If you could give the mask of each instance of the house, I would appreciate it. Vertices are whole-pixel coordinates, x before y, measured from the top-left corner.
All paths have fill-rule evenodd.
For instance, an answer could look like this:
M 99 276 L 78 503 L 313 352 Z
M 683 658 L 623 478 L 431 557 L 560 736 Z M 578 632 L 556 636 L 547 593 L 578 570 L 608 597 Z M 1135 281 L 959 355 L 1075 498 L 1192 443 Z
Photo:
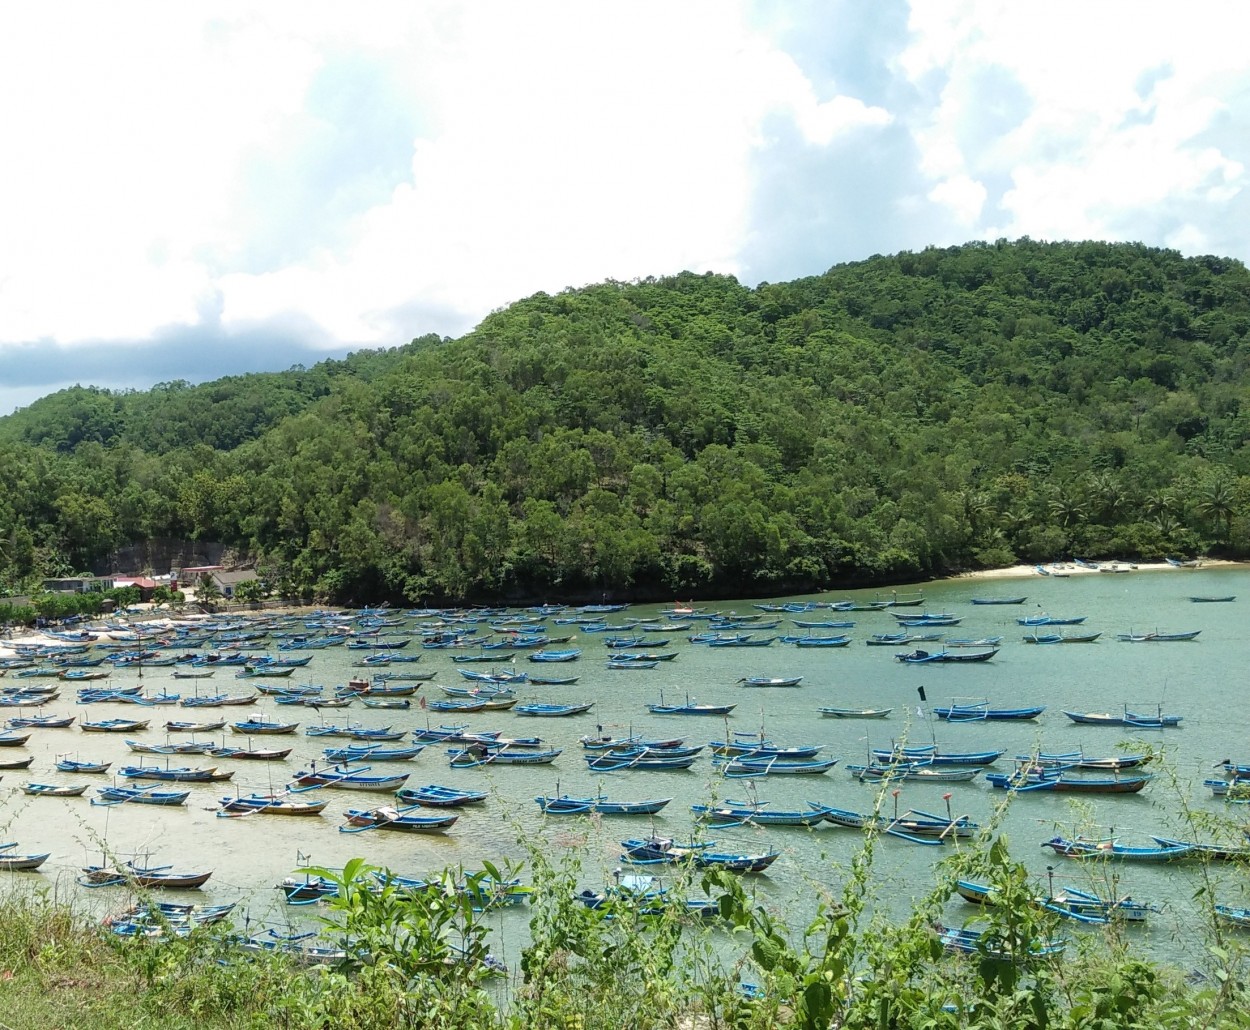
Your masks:
M 224 598 L 232 598 L 237 587 L 241 582 L 253 581 L 259 578 L 255 570 L 251 569 L 229 571 L 218 569 L 219 570 L 206 572 L 201 578 L 201 582 L 206 579 L 215 585 Z
M 113 587 L 119 589 L 132 586 L 138 588 L 140 593 L 140 602 L 144 603 L 152 601 L 153 594 L 158 585 L 156 581 L 147 576 L 119 577 L 113 578 Z
M 81 576 L 55 579 L 45 579 L 42 584 L 44 590 L 53 593 L 84 593 L 109 590 L 113 588 L 114 582 L 112 577 Z

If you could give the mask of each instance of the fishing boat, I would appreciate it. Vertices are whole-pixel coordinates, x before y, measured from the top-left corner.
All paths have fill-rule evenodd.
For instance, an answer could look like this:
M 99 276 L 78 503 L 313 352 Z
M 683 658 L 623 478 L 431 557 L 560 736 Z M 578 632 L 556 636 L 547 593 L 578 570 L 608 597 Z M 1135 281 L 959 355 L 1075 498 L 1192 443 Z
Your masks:
M 0 770 L 19 770 L 28 768 L 33 762 L 33 756 L 29 755 L 21 758 L 11 759 L 0 759 Z
M 1045 613 L 1038 614 L 1017 618 L 1016 622 L 1022 626 L 1051 626 L 1080 625 L 1086 620 L 1087 616 L 1071 617 L 1053 617 Z
M 993 708 L 987 700 L 954 702 L 944 707 L 940 706 L 933 709 L 934 717 L 951 722 L 992 721 L 1026 721 L 1035 719 L 1045 711 L 1046 705 L 1015 708 Z
M 113 733 L 118 732 L 137 732 L 147 728 L 151 720 L 134 720 L 117 718 L 107 720 L 91 721 L 84 720 L 78 724 L 83 732 Z
M 848 811 L 809 801 L 809 808 L 820 813 L 827 822 L 837 826 L 862 830 L 870 828 L 882 833 L 926 844 L 941 843 L 947 840 L 976 836 L 981 827 L 967 816 L 954 817 L 949 811 L 946 817 L 914 809 L 888 816 L 880 814 L 868 815 Z
M 443 832 L 450 828 L 459 818 L 456 814 L 430 815 L 413 814 L 421 810 L 421 805 L 411 805 L 398 808 L 386 806 L 371 810 L 348 809 L 345 813 L 346 825 L 339 827 L 340 832 L 359 832 L 376 829 L 410 833 L 434 833 Z
M 81 796 L 88 789 L 88 784 L 76 785 L 61 785 L 31 782 L 23 785 L 21 789 L 26 795 L 44 797 L 59 797 L 64 798 Z
M 582 714 L 589 711 L 593 706 L 594 702 L 562 704 L 554 703 L 532 703 L 516 706 L 513 710 L 516 715 L 526 717 L 564 717 Z
M 1039 895 L 1032 899 L 1034 905 L 1061 916 L 1084 924 L 1105 925 L 1113 921 L 1140 923 L 1145 922 L 1149 914 L 1161 912 L 1160 906 L 1135 900 L 1130 896 L 1114 899 L 1107 899 L 1090 892 L 1071 887 L 1061 887 L 1056 891 L 1052 885 L 1048 893 Z M 998 891 L 991 885 L 961 879 L 956 881 L 956 892 L 969 903 L 981 905 L 993 905 L 998 903 Z
M 1164 714 L 1160 708 L 1156 713 L 1132 712 L 1126 706 L 1122 713 L 1080 713 L 1064 710 L 1064 714 L 1075 723 L 1083 725 L 1097 725 L 1130 727 L 1148 729 L 1177 728 L 1184 717 L 1178 715 Z
M 225 729 L 225 720 L 205 722 L 169 721 L 165 723 L 166 732 L 205 733 L 210 733 Z
M 479 745 L 450 752 L 450 767 L 455 768 L 474 768 L 489 765 L 529 765 L 550 764 L 562 753 L 562 749 L 528 750 L 508 750 L 506 746 L 490 746 Z
M 1080 837 L 1072 839 L 1057 836 L 1043 843 L 1042 847 L 1051 848 L 1057 855 L 1074 858 L 1100 858 L 1147 862 L 1164 862 L 1191 856 L 1195 853 L 1192 846 L 1180 844 L 1137 846 L 1121 844 L 1117 838 L 1112 837 L 1099 839 Z
M 955 954 L 983 955 L 987 958 L 1008 961 L 1034 960 L 1060 956 L 1066 948 L 1066 941 L 1059 939 L 1033 941 L 1028 944 L 1025 955 L 1016 955 L 1008 950 L 1002 938 L 997 932 L 967 927 L 955 927 L 940 925 L 936 928 L 939 941 L 944 949 Z
M 976 638 L 953 638 L 946 640 L 944 645 L 947 649 L 951 648 L 966 649 L 976 648 L 985 649 L 996 647 L 1002 643 L 1003 636 L 992 636 Z
M 747 687 L 758 687 L 762 688 L 775 687 L 798 687 L 802 680 L 803 676 L 787 677 L 773 677 L 753 676 L 742 678 L 737 682 Z
M 291 723 L 283 723 L 275 721 L 259 719 L 249 719 L 231 723 L 230 727 L 232 731 L 240 734 L 273 735 L 293 734 L 299 726 L 299 722 Z
M 20 716 L 8 719 L 5 724 L 6 728 L 11 730 L 20 729 L 46 729 L 69 728 L 74 722 L 77 716 L 65 716 L 45 715 L 47 716 L 24 717 Z
M 778 757 L 764 758 L 756 757 L 739 756 L 730 758 L 718 758 L 713 760 L 721 773 L 729 778 L 741 778 L 771 775 L 818 775 L 830 771 L 838 762 L 838 758 L 803 760 L 786 759 Z
M 701 715 L 724 716 L 728 715 L 737 707 L 737 703 L 723 704 L 699 704 L 686 695 L 685 702 L 680 704 L 669 704 L 665 702 L 661 692 L 659 703 L 646 705 L 650 714 L 663 715 Z
M 821 707 L 816 710 L 824 717 L 843 719 L 883 719 L 889 716 L 894 708 L 853 708 Z
M 1080 749 L 1063 752 L 1040 752 L 1034 755 L 1016 755 L 1016 761 L 1046 768 L 1117 771 L 1141 766 L 1153 760 L 1154 756 L 1149 754 L 1135 754 L 1089 757 Z
M 1165 642 L 1192 641 L 1200 634 L 1201 630 L 1163 633 L 1158 631 L 1141 633 L 1132 632 L 1117 634 L 1117 640 L 1124 642 Z
M 91 800 L 91 805 L 108 806 L 126 803 L 132 803 L 170 807 L 177 807 L 185 804 L 190 794 L 188 790 L 176 791 L 158 791 L 151 788 L 137 788 L 114 786 L 96 787 L 97 796 Z
M 430 784 L 415 788 L 404 788 L 396 791 L 397 800 L 425 807 L 453 808 L 484 803 L 488 796 L 486 792 L 465 790 L 434 784 Z
M 534 685 L 545 686 L 560 686 L 577 684 L 581 676 L 557 676 L 539 675 L 531 674 L 529 677 L 529 682 Z
M 198 889 L 212 877 L 212 871 L 191 873 L 181 872 L 171 872 L 166 868 L 143 868 L 127 863 L 120 866 L 100 866 L 90 865 L 82 868 L 76 882 L 83 886 L 95 887 L 128 885 L 145 889 Z
M 869 646 L 899 646 L 914 643 L 929 643 L 942 641 L 945 633 L 917 633 L 901 632 L 903 633 L 879 634 L 872 634 L 864 642 Z
M 1153 778 L 1151 774 L 1117 775 L 1109 777 L 1094 777 L 1070 774 L 1066 769 L 1033 765 L 1025 762 L 1018 764 L 1017 769 L 1009 773 L 986 772 L 986 781 L 995 788 L 1023 793 L 1040 791 L 1074 793 L 1120 794 L 1140 792 Z
M 1024 596 L 1012 596 L 1010 597 L 974 597 L 969 600 L 973 605 L 1016 605 L 1023 604 L 1028 598 Z
M 0 871 L 18 872 L 23 871 L 34 871 L 40 868 L 49 857 L 51 853 L 33 854 L 20 854 L 7 850 L 0 854 Z M 16 848 L 16 842 L 11 846 Z
M 110 762 L 81 761 L 67 757 L 58 758 L 55 765 L 58 771 L 74 773 L 87 773 L 91 774 L 106 773 L 111 766 Z
M 544 649 L 529 653 L 526 657 L 528 661 L 539 663 L 560 663 L 573 661 L 579 658 L 582 653 L 581 649 L 564 649 L 550 650 Z
M 390 748 L 381 745 L 361 744 L 353 744 L 340 747 L 328 748 L 323 751 L 323 755 L 332 762 L 339 763 L 350 761 L 388 762 L 409 761 L 420 755 L 426 745 L 420 744 Z
M 229 758 L 247 760 L 273 761 L 285 759 L 293 749 L 289 747 L 277 749 L 269 748 L 244 748 L 232 746 L 211 747 L 202 753 L 206 756 L 217 759 L 225 759 Z
M 24 745 L 30 738 L 30 733 L 18 733 L 6 732 L 0 734 L 0 747 L 18 747 Z
M 1006 752 L 1002 749 L 961 752 L 942 750 L 935 744 L 929 745 L 905 746 L 897 745 L 890 749 L 871 749 L 870 754 L 873 762 L 877 764 L 890 764 L 895 763 L 910 764 L 921 763 L 935 767 L 979 767 L 992 765 Z
M 260 813 L 291 816 L 308 816 L 319 815 L 330 802 L 326 800 L 310 801 L 293 798 L 287 793 L 281 794 L 255 794 L 222 798 L 217 815 L 221 817 L 237 817 Z
M 179 782 L 213 782 L 229 780 L 235 775 L 233 770 L 219 770 L 215 767 L 198 768 L 184 767 L 139 766 L 124 766 L 117 771 L 124 778 Z
M 728 799 L 717 805 L 693 804 L 691 808 L 692 813 L 712 829 L 721 829 L 752 824 L 762 826 L 787 826 L 812 827 L 824 821 L 824 813 L 814 808 L 792 810 L 768 809 L 768 802 L 755 800 L 736 801 Z
M 670 750 L 656 750 L 644 748 L 631 749 L 633 750 L 611 751 L 584 755 L 588 769 L 592 771 L 615 772 L 634 769 L 641 770 L 680 770 L 690 768 L 697 759 L 697 754 L 685 753 L 678 754 Z
M 950 662 L 964 662 L 968 663 L 989 661 L 998 653 L 998 649 L 994 648 L 984 651 L 941 651 L 931 652 L 920 648 L 910 652 L 896 653 L 895 658 L 901 662 L 909 664 L 943 663 Z
M 556 796 L 539 796 L 534 799 L 544 814 L 567 815 L 649 815 L 657 813 L 671 802 L 671 798 L 652 799 L 639 801 L 615 801 L 602 794 L 594 796 L 578 797 L 561 794 Z
M 1228 925 L 1241 929 L 1250 929 L 1250 909 L 1239 907 L 1235 907 L 1216 902 L 1213 906 L 1213 912 L 1220 921 Z
M 375 776 L 367 775 L 368 766 L 359 769 L 343 766 L 334 766 L 324 770 L 311 769 L 298 772 L 292 776 L 292 781 L 302 787 L 334 787 L 353 790 L 383 792 L 392 792 L 402 787 L 409 777 L 409 773 Z
M 914 763 L 897 763 L 882 765 L 849 765 L 845 767 L 852 777 L 863 782 L 879 782 L 885 780 L 897 780 L 940 783 L 967 782 L 972 780 L 982 771 L 982 767 L 939 767 L 923 761 Z
M 1192 603 L 1230 603 L 1236 600 L 1236 595 L 1222 595 L 1220 596 L 1190 596 L 1189 599 Z
M 1035 633 L 1023 635 L 1024 643 L 1035 644 L 1094 643 L 1102 636 L 1101 632 L 1083 634 Z
M 622 860 L 632 864 L 674 864 L 688 862 L 697 868 L 708 869 L 718 869 L 740 873 L 763 873 L 781 854 L 774 850 L 763 853 L 747 854 L 716 852 L 710 850 L 713 844 L 706 842 L 685 846 L 677 845 L 673 840 L 653 835 L 647 838 L 626 840 L 621 843 L 625 850 Z

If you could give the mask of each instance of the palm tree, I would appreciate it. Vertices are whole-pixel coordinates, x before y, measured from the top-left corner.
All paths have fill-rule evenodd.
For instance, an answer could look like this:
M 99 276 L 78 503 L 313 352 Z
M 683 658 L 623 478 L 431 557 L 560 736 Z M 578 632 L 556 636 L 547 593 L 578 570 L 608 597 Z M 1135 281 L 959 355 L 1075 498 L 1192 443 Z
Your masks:
M 1232 521 L 1236 513 L 1236 492 L 1234 484 L 1227 476 L 1220 474 L 1206 481 L 1201 488 L 1197 501 L 1197 511 L 1214 524 L 1222 542 L 1227 543 L 1231 536 Z

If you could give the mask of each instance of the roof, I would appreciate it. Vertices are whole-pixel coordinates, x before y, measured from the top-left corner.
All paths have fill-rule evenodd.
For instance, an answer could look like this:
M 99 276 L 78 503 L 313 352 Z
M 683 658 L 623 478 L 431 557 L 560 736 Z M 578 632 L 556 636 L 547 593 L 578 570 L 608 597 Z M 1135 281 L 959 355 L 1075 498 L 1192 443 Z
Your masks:
M 113 581 L 114 587 L 119 588 L 130 586 L 134 586 L 144 589 L 155 589 L 158 585 L 152 578 L 142 577 L 114 577 Z
M 225 585 L 232 585 L 247 581 L 254 580 L 259 578 L 255 570 L 248 569 L 246 570 L 224 571 L 218 571 L 211 573 L 211 578 L 220 584 Z

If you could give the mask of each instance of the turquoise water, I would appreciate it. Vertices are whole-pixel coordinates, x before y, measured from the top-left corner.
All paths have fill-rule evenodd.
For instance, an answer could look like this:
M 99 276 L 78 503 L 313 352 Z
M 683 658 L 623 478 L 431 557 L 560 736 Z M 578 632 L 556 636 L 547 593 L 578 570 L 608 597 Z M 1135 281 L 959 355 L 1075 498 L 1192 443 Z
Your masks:
M 257 736 L 255 746 L 295 746 L 286 763 L 216 762 L 237 771 L 232 784 L 193 785 L 187 808 L 92 807 L 86 799 L 31 799 L 17 789 L 24 781 L 105 783 L 105 778 L 62 775 L 52 767 L 57 755 L 135 764 L 121 736 L 36 729 L 27 748 L 36 758 L 29 770 L 4 772 L 4 839 L 53 855 L 40 874 L 10 874 L 17 882 L 48 881 L 70 891 L 79 866 L 100 860 L 101 845 L 187 870 L 213 869 L 204 900 L 243 900 L 253 920 L 281 923 L 292 917 L 273 886 L 304 862 L 337 867 L 355 855 L 411 876 L 459 863 L 524 858 L 523 836 L 554 857 L 569 849 L 582 851 L 586 886 L 599 887 L 620 865 L 620 840 L 654 831 L 680 839 L 692 835 L 690 804 L 753 794 L 777 808 L 805 807 L 808 800 L 859 811 L 872 809 L 876 790 L 849 777 L 842 767 L 893 741 L 936 742 L 957 750 L 1007 749 L 1007 757 L 1034 750 L 1110 753 L 1131 737 L 1165 751 L 1169 770 L 1139 794 L 1070 800 L 1072 795 L 1034 794 L 1016 799 L 1002 822 L 1012 853 L 1044 883 L 1050 864 L 1057 882 L 1167 903 L 1167 911 L 1132 936 L 1143 949 L 1172 957 L 1190 950 L 1190 899 L 1200 882 L 1197 863 L 1107 866 L 1057 858 L 1039 845 L 1057 832 L 1117 833 L 1139 844 L 1148 832 L 1187 838 L 1182 807 L 1229 823 L 1223 839 L 1235 840 L 1243 809 L 1214 800 L 1201 782 L 1224 757 L 1248 762 L 1245 605 L 1250 603 L 1250 573 L 1240 567 L 944 582 L 923 585 L 927 609 L 963 616 L 948 637 L 1004 636 L 994 661 L 970 665 L 906 665 L 894 659 L 895 647 L 865 647 L 868 634 L 897 631 L 889 611 L 850 613 L 852 644 L 843 648 L 708 648 L 686 642 L 690 630 L 671 632 L 668 646 L 649 641 L 646 650 L 679 650 L 679 657 L 652 670 L 607 671 L 603 635 L 580 633 L 570 645 L 584 649 L 576 663 L 538 666 L 517 657 L 517 668 L 582 677 L 576 686 L 517 688 L 522 700 L 594 700 L 592 713 L 568 719 L 532 719 L 500 711 L 459 717 L 354 708 L 324 712 L 325 721 L 406 727 L 457 721 L 515 736 L 540 735 L 565 752 L 550 766 L 449 770 L 444 746 L 431 746 L 413 763 L 375 766 L 373 772 L 408 771 L 408 786 L 436 783 L 491 790 L 489 804 L 467 809 L 446 837 L 337 832 L 342 810 L 382 804 L 386 796 L 336 790 L 305 794 L 332 800 L 323 817 L 218 819 L 215 801 L 228 793 L 276 790 L 334 739 Z M 613 734 L 686 735 L 696 744 L 761 727 L 780 744 L 819 743 L 840 763 L 828 774 L 725 781 L 705 754 L 690 771 L 588 774 L 577 738 L 598 726 Z M 710 833 L 726 850 L 782 851 L 768 875 L 749 878 L 761 902 L 804 915 L 812 882 L 837 890 L 859 842 L 850 830 L 751 827 Z M 933 885 L 932 865 L 949 850 L 887 840 L 877 849 L 876 904 L 901 914 Z M 74 704 L 74 684 L 65 684 L 62 697 L 43 710 L 86 718 L 151 717 L 151 728 L 136 738 L 159 743 L 165 719 L 241 718 L 247 712 L 316 724 L 316 712 L 261 703 L 250 709 L 200 709 Z M 541 816 L 532 798 L 540 793 L 593 793 L 600 789 L 616 798 L 673 797 L 660 816 L 593 821 Z M 967 784 L 899 786 L 898 806 L 943 813 L 948 790 L 952 811 L 985 823 L 1004 796 L 979 778 Z M 1036 722 L 947 724 L 930 720 L 929 709 L 955 698 L 985 698 L 998 707 L 1048 706 Z M 1087 616 L 1080 630 L 1104 634 L 1096 644 L 1025 645 L 1016 619 L 1040 609 L 1054 616 Z M 1182 714 L 1181 729 L 1137 732 L 1071 723 L 1061 711 L 1119 711 L 1125 706 Z M 359 652 L 321 650 L 290 682 L 344 683 Z M 644 707 L 664 698 L 738 704 L 731 719 L 650 716 Z M 440 684 L 463 684 L 448 651 L 425 651 L 417 668 L 437 674 L 421 693 L 441 698 Z M 894 707 L 887 720 L 835 720 L 818 716 L 818 707 Z M 1162 632 L 1203 631 L 1194 642 L 1121 643 L 1116 633 L 1157 629 Z M 1244 905 L 1238 869 L 1214 867 L 1217 899 Z M 803 676 L 798 689 L 748 689 L 737 681 L 750 676 Z M 195 684 L 149 668 L 142 675 L 148 689 L 194 692 Z M 248 685 L 221 669 L 199 690 L 239 692 Z M 970 598 L 1028 595 L 1024 605 L 973 606 Z M 803 600 L 874 600 L 889 593 L 845 591 Z M 113 889 L 83 895 L 103 910 L 122 901 Z M 1190 595 L 1241 595 L 1231 604 L 1194 604 Z M 520 930 L 523 912 L 499 916 L 506 937 Z M 707 608 L 748 614 L 754 601 L 745 599 Z M 625 615 L 649 617 L 665 606 L 634 606 Z M 948 915 L 959 922 L 973 911 L 955 900 Z M 173 759 L 175 766 L 211 764 L 193 756 Z M 761 635 L 801 632 L 788 622 Z M 137 680 L 137 671 L 120 671 L 113 681 Z M 578 629 L 548 625 L 553 636 Z

